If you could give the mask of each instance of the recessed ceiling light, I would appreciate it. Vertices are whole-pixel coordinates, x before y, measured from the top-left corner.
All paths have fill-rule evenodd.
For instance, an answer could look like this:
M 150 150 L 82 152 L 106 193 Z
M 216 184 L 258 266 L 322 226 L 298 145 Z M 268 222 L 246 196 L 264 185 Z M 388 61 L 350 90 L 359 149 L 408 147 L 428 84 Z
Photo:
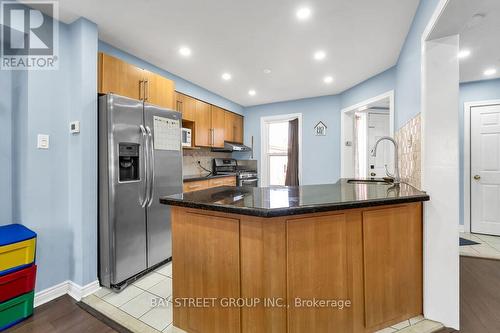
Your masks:
M 191 49 L 187 47 L 184 46 L 179 49 L 179 53 L 183 56 L 187 57 L 191 55 Z
M 248 91 L 248 94 L 251 96 L 255 96 L 256 95 L 256 91 L 252 89 Z
M 459 50 L 458 57 L 460 59 L 467 58 L 469 55 L 470 57 L 471 51 L 467 49 L 465 49 L 460 51 Z
M 296 13 L 297 18 L 302 21 L 309 19 L 311 15 L 311 9 L 307 7 L 302 7 L 298 9 Z
M 326 56 L 326 53 L 324 51 L 320 50 L 314 53 L 314 59 L 319 61 L 323 60 Z
M 271 73 L 271 69 L 265 69 L 262 71 L 266 74 L 270 74 Z
M 223 73 L 222 75 L 222 79 L 227 81 L 231 79 L 232 77 L 230 73 Z
M 484 74 L 486 76 L 491 76 L 497 73 L 497 70 L 493 68 L 490 68 L 486 70 L 485 69 Z
M 323 81 L 325 82 L 323 83 L 329 84 L 333 82 L 333 77 L 331 76 L 326 76 L 327 77 L 324 77 Z

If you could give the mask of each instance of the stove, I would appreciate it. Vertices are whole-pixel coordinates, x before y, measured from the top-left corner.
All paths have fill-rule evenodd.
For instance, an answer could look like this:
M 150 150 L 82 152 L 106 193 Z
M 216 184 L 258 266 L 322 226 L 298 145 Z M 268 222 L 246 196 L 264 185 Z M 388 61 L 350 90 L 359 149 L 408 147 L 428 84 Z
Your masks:
M 232 175 L 236 176 L 237 180 L 237 186 L 247 186 L 258 187 L 258 175 L 257 170 L 249 168 L 245 163 L 240 163 L 243 165 L 238 165 L 238 161 L 236 159 L 226 158 L 213 158 L 213 175 Z

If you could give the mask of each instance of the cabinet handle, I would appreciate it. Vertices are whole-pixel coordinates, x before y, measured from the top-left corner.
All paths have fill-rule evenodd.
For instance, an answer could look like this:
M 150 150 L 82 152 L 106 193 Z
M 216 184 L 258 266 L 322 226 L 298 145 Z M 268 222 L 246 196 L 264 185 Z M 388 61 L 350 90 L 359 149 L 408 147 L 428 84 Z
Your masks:
M 476 180 L 480 180 L 481 178 L 481 176 L 477 175 L 475 175 L 474 178 Z
M 142 93 L 143 91 L 142 86 L 144 82 L 145 81 L 141 80 L 139 82 L 139 100 L 143 100 Z
M 144 100 L 147 101 L 149 100 L 149 82 L 150 81 L 146 80 L 144 82 L 144 96 L 145 94 Z

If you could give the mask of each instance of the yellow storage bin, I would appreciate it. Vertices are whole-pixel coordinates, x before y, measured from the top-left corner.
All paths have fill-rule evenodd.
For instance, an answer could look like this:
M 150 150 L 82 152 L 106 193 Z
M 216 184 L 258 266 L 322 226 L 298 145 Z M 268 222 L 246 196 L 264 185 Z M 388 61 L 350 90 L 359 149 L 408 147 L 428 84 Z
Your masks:
M 21 225 L 17 224 L 10 224 L 12 225 L 0 226 L 0 276 L 23 268 L 32 264 L 35 258 L 36 238 L 36 233 Z

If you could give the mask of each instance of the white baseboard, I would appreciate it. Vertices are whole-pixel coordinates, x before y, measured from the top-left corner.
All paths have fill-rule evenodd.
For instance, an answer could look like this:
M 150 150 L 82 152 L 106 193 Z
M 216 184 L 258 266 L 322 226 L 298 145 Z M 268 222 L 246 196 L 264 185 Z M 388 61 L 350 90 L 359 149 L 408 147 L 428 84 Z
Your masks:
M 97 280 L 88 284 L 84 286 L 80 286 L 72 281 L 68 280 L 54 286 L 41 291 L 35 293 L 34 306 L 35 307 L 39 306 L 57 298 L 66 294 L 67 294 L 79 302 L 83 298 L 95 292 L 100 289 L 99 283 Z
M 458 225 L 458 229 L 460 233 L 466 232 L 465 231 L 465 226 L 463 225 Z

